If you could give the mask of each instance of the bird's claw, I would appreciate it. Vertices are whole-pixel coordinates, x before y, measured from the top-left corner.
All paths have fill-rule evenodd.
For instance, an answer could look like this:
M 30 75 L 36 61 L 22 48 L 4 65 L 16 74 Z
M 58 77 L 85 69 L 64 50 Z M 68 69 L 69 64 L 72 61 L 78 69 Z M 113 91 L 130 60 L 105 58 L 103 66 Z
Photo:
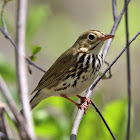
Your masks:
M 77 104 L 78 109 L 84 109 L 84 113 L 86 116 L 86 110 L 88 109 L 88 105 L 84 104 L 86 103 L 80 103 L 82 104 Z
M 86 97 L 83 97 L 79 95 L 77 95 L 78 99 L 79 97 L 81 101 L 81 104 L 85 102 L 87 102 L 87 105 L 91 104 L 90 99 Z

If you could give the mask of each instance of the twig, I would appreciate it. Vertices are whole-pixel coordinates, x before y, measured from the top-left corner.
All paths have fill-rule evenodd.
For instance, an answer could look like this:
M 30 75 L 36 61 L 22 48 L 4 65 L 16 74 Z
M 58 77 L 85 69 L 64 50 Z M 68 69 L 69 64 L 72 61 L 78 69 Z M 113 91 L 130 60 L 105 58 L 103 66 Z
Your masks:
M 126 34 L 126 39 L 127 53 L 127 83 L 128 97 L 128 114 L 127 127 L 126 136 L 126 140 L 129 140 L 130 138 L 130 127 L 131 113 L 131 76 L 130 61 L 130 53 L 128 45 L 129 47 L 129 34 L 128 19 L 128 13 L 127 0 L 124 0 L 125 4 L 126 11 L 125 12 L 125 20 Z
M 4 28 L 4 29 L 7 33 L 7 28 L 5 23 L 4 20 L 3 16 L 5 7 L 7 2 L 4 0 L 2 1 L 4 2 L 2 6 L 1 17 L 2 24 Z
M 12 112 L 18 124 L 19 125 L 15 125 L 17 126 L 20 133 L 19 133 L 22 139 L 23 140 L 28 139 L 26 140 L 31 140 L 28 135 L 28 130 L 26 128 L 25 124 L 25 120 L 21 114 L 20 113 L 19 108 L 18 110 L 17 106 L 10 95 L 11 95 L 11 94 L 8 89 L 4 81 L 1 76 L 0 74 L 0 88 L 1 92 L 5 98 L 8 104 L 8 105 Z
M 82 119 L 84 112 L 84 111 L 79 109 L 74 122 L 71 133 L 71 136 L 73 135 L 77 136 L 78 129 L 80 124 L 80 122 Z M 123 13 L 124 15 L 125 8 L 125 4 L 121 12 L 114 22 L 114 23 L 111 30 L 111 34 L 115 34 L 115 33 L 120 22 L 122 18 Z M 106 41 L 103 52 L 103 60 L 104 62 L 107 53 L 111 44 L 112 40 L 113 39 L 110 39 Z M 97 80 L 97 78 L 94 83 L 87 89 L 86 94 L 85 92 L 86 97 L 90 98 L 92 93 L 91 87 L 92 87 Z M 129 4 L 130 0 L 128 0 L 127 5 Z M 72 137 L 73 138 L 70 140 L 74 140 L 76 139 L 72 139 L 77 137 Z M 103 76 L 103 72 L 102 75 L 99 77 Z
M 27 0 L 18 0 L 17 9 L 17 32 L 16 39 L 17 45 L 16 60 L 17 75 L 18 87 L 19 94 L 23 109 L 23 114 L 25 118 L 26 122 L 26 128 L 29 134 L 30 138 L 34 140 L 35 138 L 35 136 L 33 126 L 33 122 L 32 117 L 31 110 L 29 102 L 28 91 L 26 70 L 25 61 L 25 57 L 19 52 L 23 52 L 21 53 L 25 54 L 25 40 L 26 22 L 26 18 L 27 4 Z
M 116 0 L 112 0 L 112 9 L 114 22 L 116 20 L 117 16 L 117 7 Z
M 14 47 L 17 53 L 17 46 L 12 39 L 8 32 L 7 27 L 6 29 L 6 24 L 5 24 L 3 16 L 4 12 L 4 9 L 7 3 L 4 3 L 2 7 L 1 16 L 2 23 L 4 28 L 3 29 L 0 25 L 0 29 L 3 34 L 5 37 L 5 38 L 9 40 Z M 38 69 L 43 72 L 47 72 L 45 70 L 38 65 L 33 62 L 27 57 L 24 55 L 25 58 L 27 63 L 37 68 Z M 18 52 L 21 53 L 23 56 L 23 53 L 22 52 Z
M 0 139 L 4 140 L 8 139 L 6 128 L 5 123 L 4 112 L 5 104 L 1 102 L 1 99 L 0 101 L 0 132 L 4 133 L 6 137 L 3 137 Z
M 112 27 L 110 34 L 115 34 L 116 31 L 120 22 L 125 11 L 125 4 L 121 12 L 117 18 L 116 19 Z M 106 55 L 109 49 L 113 39 L 108 39 L 110 40 L 107 40 L 104 46 L 103 53 L 103 60 L 105 60 Z M 127 5 L 128 7 L 128 5 L 130 1 L 131 0 L 128 0 Z
M 47 71 L 45 70 L 38 65 L 36 64 L 27 57 L 25 55 L 26 60 L 28 63 L 29 64 L 35 67 L 39 70 L 45 73 Z
M 15 125 L 18 125 L 18 123 L 15 118 L 11 111 L 10 111 L 8 106 L 5 106 L 4 110 L 5 112 L 11 120 Z
M 100 116 L 107 128 L 111 135 L 114 140 L 116 140 L 116 139 L 109 126 L 101 113 L 97 106 L 96 106 L 90 99 L 91 103 L 95 109 L 96 111 Z

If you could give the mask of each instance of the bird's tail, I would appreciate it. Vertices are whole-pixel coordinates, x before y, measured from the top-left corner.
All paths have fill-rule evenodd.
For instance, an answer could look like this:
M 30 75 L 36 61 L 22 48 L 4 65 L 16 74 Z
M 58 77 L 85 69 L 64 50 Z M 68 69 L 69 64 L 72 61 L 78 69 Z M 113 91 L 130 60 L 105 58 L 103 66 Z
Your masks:
M 45 98 L 52 96 L 48 94 L 44 94 L 42 90 L 41 90 L 37 92 L 36 92 L 33 97 L 32 97 L 30 101 L 31 109 L 31 110 L 37 106 L 43 99 L 47 99 Z M 19 111 L 22 113 L 23 113 L 23 110 Z
M 31 109 L 35 108 L 42 100 L 47 98 L 51 96 L 48 94 L 44 94 L 42 90 L 41 90 L 36 93 L 35 94 L 31 99 L 30 101 Z

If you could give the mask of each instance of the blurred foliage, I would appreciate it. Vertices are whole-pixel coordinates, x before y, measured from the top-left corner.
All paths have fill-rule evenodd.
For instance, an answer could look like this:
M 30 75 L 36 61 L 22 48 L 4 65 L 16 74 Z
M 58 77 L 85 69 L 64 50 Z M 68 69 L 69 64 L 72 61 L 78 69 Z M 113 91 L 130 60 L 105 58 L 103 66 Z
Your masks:
M 58 97 L 51 97 L 49 98 L 44 101 L 35 109 L 34 114 L 35 130 L 37 135 L 41 138 L 47 138 L 55 140 L 68 140 L 70 135 L 70 133 L 72 126 L 72 122 L 73 124 L 72 118 L 70 118 L 71 114 L 73 114 L 73 109 L 74 107 L 70 102 L 66 101 L 65 103 L 65 99 L 58 99 Z M 120 99 L 122 100 L 117 100 L 109 103 L 105 105 L 105 106 L 101 111 L 106 120 L 117 139 L 122 140 L 125 138 L 126 125 L 127 115 L 127 100 L 125 99 Z M 79 128 L 77 140 L 83 140 L 87 139 L 88 140 L 95 139 L 102 140 L 104 137 L 104 140 L 112 140 L 112 138 L 110 134 L 102 121 L 100 117 L 95 110 L 90 106 L 89 110 L 88 110 L 86 115 L 83 119 L 81 123 Z M 48 108 L 43 108 L 46 106 Z
M 33 114 L 34 118 L 35 128 L 36 134 L 41 138 L 45 138 L 61 140 L 67 140 L 69 139 L 72 122 L 72 121 L 70 118 L 71 114 L 73 114 L 74 105 L 69 102 L 68 103 L 65 99 L 58 97 L 51 97 L 40 103 L 40 104 L 35 110 Z
M 15 101 L 18 105 L 20 104 L 19 101 L 19 99 L 17 95 L 16 80 L 16 74 L 15 69 L 9 60 L 10 59 L 8 59 L 2 55 L 0 53 L 0 73 L 5 81 L 7 82 L 5 83 L 9 85 L 8 86 L 12 94 L 11 95 Z
M 102 111 L 101 111 L 107 122 L 117 139 L 122 140 L 124 140 L 125 133 L 124 133 L 126 129 L 126 120 L 127 116 L 126 111 L 126 100 L 122 100 L 124 99 L 120 100 L 117 100 L 109 103 L 105 105 L 105 106 Z M 86 118 L 84 118 L 81 124 L 80 130 L 78 134 L 78 140 L 80 140 L 80 138 L 85 139 L 92 140 L 90 139 L 94 139 L 103 140 L 101 139 L 108 140 L 112 140 L 112 138 L 110 134 L 105 126 L 102 121 L 98 114 L 97 114 L 93 109 L 88 111 Z
M 45 55 L 47 54 L 52 56 L 57 57 L 65 50 L 71 46 L 75 40 L 83 30 L 82 26 L 68 18 L 65 14 L 61 13 L 54 15 L 50 18 L 49 17 L 52 13 L 50 5 L 42 5 L 31 5 L 28 12 L 27 23 L 26 42 L 27 46 L 30 46 L 32 59 L 33 61 L 37 58 L 36 56 L 42 48 Z M 33 112 L 34 121 L 35 127 L 35 131 L 38 137 L 38 138 L 46 140 L 46 139 L 53 140 L 69 140 L 70 135 L 72 127 L 74 116 L 74 105 L 68 101 L 62 98 L 56 97 L 51 97 L 41 102 Z M 127 102 L 124 98 L 119 100 L 109 101 L 105 104 L 103 103 L 102 94 L 105 89 L 100 89 L 101 94 L 96 94 L 94 99 L 98 102 L 99 107 L 102 107 L 101 111 L 113 132 L 118 140 L 124 140 L 126 131 L 127 109 Z M 94 139 L 101 140 L 113 140 L 109 133 L 107 129 L 103 123 L 101 119 L 91 105 L 88 110 L 86 115 L 81 122 L 77 138 L 77 140 L 90 140 Z M 4 57 L 0 56 L 0 73 L 6 81 L 6 82 L 10 83 L 11 90 L 14 100 L 18 101 L 16 86 L 16 78 L 15 69 L 13 65 Z M 132 36 L 137 32 L 139 28 L 138 23 L 136 26 L 132 26 L 134 22 L 136 23 L 140 22 L 139 15 L 139 5 L 133 2 L 131 7 L 130 5 L 130 14 L 131 18 L 130 23 L 131 28 L 130 31 Z M 121 43 L 124 36 L 124 21 L 122 20 L 120 25 L 117 31 L 116 40 L 114 40 L 115 44 Z M 106 16 L 104 16 L 100 19 L 105 18 L 103 23 L 102 21 L 99 25 L 110 25 L 112 20 L 113 19 L 106 19 Z M 38 33 L 38 41 L 40 38 L 43 40 L 40 45 L 33 45 L 36 40 L 35 37 Z M 6 24 L 8 24 L 8 28 L 10 25 L 10 17 L 6 16 Z M 41 47 L 43 43 L 48 47 Z M 137 140 L 138 140 L 140 136 L 137 133 Z M 117 48 L 122 47 L 119 44 Z M 73 97 L 72 99 L 76 100 L 77 98 Z M 135 12 L 136 16 L 132 16 Z M 106 27 L 110 29 L 110 26 Z
M 80 25 L 77 25 L 64 15 L 63 14 L 59 14 L 61 15 L 55 16 L 52 18 L 50 18 L 47 24 L 46 30 L 47 46 L 49 47 L 43 48 L 47 51 L 45 52 L 49 52 L 55 57 L 60 55 L 63 51 L 67 49 L 71 46 L 72 46 L 74 42 L 75 42 L 79 35 L 82 31 L 81 30 Z M 58 47 L 59 46 L 61 47 Z
M 12 23 L 12 17 L 7 12 L 5 9 L 3 14 L 3 18 L 7 28 L 8 28 L 8 32 L 10 32 L 13 31 L 13 29 L 14 27 L 13 24 L 11 24 Z M 1 16 L 0 16 L 0 25 L 1 25 L 1 27 L 3 27 L 2 20 L 1 20 Z M 2 9 L 0 4 L 0 12 Z M 13 0 L 10 0 L 10 1 L 13 1 Z M 9 0 L 8 0 L 9 1 Z M 5 7 L 6 8 L 6 7 Z
M 44 21 L 46 21 L 50 13 L 50 6 L 48 5 L 34 5 L 36 6 L 31 6 L 33 7 L 29 8 L 27 19 L 27 23 L 26 27 L 27 25 L 26 36 L 26 40 L 27 46 L 29 42 L 30 43 L 31 38 L 34 37 L 34 36 L 43 25 L 44 23 Z
M 10 60 L 8 60 L 3 56 L 0 54 L 0 73 L 5 80 L 12 83 L 12 82 L 16 81 L 16 75 L 15 70 L 11 63 L 8 61 Z

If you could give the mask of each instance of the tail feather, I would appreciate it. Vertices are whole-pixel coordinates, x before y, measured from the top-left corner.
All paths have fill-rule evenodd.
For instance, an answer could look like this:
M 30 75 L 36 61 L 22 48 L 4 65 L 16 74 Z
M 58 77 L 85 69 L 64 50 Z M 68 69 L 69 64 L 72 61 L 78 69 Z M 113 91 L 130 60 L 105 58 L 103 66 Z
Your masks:
M 31 98 L 30 102 L 31 108 L 32 109 L 38 105 L 44 98 L 43 99 L 43 95 L 40 94 L 40 91 L 39 91 Z
M 39 97 L 38 92 L 39 94 L 39 90 L 31 99 L 30 101 L 31 111 L 36 105 L 37 107 L 37 103 L 38 105 L 40 101 L 36 99 Z M 22 115 L 23 113 L 23 109 L 22 108 L 20 112 L 21 112 Z
M 39 91 L 37 91 L 31 99 L 30 101 L 31 109 L 31 110 L 37 106 L 42 100 L 46 99 L 46 98 L 51 96 L 52 95 L 48 93 L 48 95 L 45 91 L 41 90 Z M 23 110 L 19 111 L 22 113 L 23 113 Z
M 35 108 L 41 101 L 51 96 L 48 92 L 47 94 L 42 90 L 41 90 L 36 93 L 35 94 L 30 101 L 31 109 Z

